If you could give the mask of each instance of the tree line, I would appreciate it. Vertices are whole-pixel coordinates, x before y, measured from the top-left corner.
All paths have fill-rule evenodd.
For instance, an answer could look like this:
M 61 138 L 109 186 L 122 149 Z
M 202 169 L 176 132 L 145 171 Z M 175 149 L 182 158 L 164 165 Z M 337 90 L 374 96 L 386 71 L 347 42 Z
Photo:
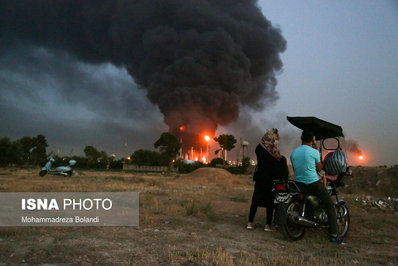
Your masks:
M 41 135 L 37 135 L 36 137 L 24 137 L 15 141 L 11 141 L 8 137 L 4 137 L 0 139 L 0 166 L 15 165 L 38 165 L 47 159 L 46 149 L 48 146 L 45 136 Z
M 28 137 L 26 136 L 16 140 L 12 141 L 7 137 L 0 138 L 0 166 L 43 166 L 48 161 L 50 154 L 55 160 L 54 166 L 62 162 L 67 162 L 73 158 L 77 163 L 76 167 L 83 168 L 100 168 L 104 169 L 111 168 L 121 169 L 122 167 L 123 159 L 116 160 L 114 156 L 110 156 L 104 151 L 98 151 L 94 146 L 86 146 L 84 149 L 85 156 L 65 156 L 61 157 L 53 153 L 47 154 L 46 149 L 48 146 L 45 136 L 40 134 L 35 137 Z
M 57 166 L 57 164 L 67 162 L 72 159 L 76 161 L 76 168 L 121 169 L 125 159 L 116 160 L 115 156 L 110 156 L 104 151 L 100 151 L 93 146 L 89 145 L 84 148 L 84 152 L 85 156 L 59 156 L 53 153 L 47 154 L 46 149 L 48 146 L 47 141 L 44 135 L 38 135 L 35 137 L 25 137 L 12 141 L 7 137 L 0 138 L 0 166 L 21 166 L 25 165 L 36 166 L 42 166 L 48 161 L 50 154 L 55 160 L 54 166 Z M 133 153 L 131 157 L 134 163 L 141 165 L 152 165 L 171 166 L 172 161 L 176 156 L 181 148 L 181 144 L 175 136 L 169 133 L 162 133 L 160 137 L 154 144 L 154 148 L 158 148 L 160 152 L 145 150 L 139 150 Z
M 176 137 L 170 133 L 164 132 L 154 144 L 154 148 L 159 151 L 141 149 L 137 150 L 131 155 L 126 162 L 124 158 L 116 160 L 115 156 L 110 156 L 104 151 L 100 151 L 93 146 L 89 145 L 84 148 L 84 152 L 85 156 L 65 156 L 61 157 L 52 153 L 48 154 L 45 152 L 48 145 L 45 136 L 41 135 L 34 137 L 26 137 L 12 141 L 7 137 L 0 138 L 0 166 L 8 166 L 12 165 L 19 166 L 25 165 L 38 166 L 44 166 L 50 155 L 56 160 L 55 164 L 62 162 L 67 162 L 72 159 L 77 162 L 76 167 L 81 168 L 114 169 L 122 169 L 123 163 L 127 162 L 138 165 L 153 166 L 167 166 L 171 167 L 173 163 L 184 172 L 190 171 L 205 165 L 198 163 L 190 166 L 184 165 L 182 161 L 176 160 L 182 145 Z M 216 151 L 223 154 L 225 150 L 229 151 L 233 149 L 237 141 L 232 135 L 221 135 L 213 139 L 220 144 L 220 149 Z M 225 165 L 227 163 L 221 158 L 214 158 L 209 166 L 215 166 L 221 164 Z M 243 165 L 245 169 L 249 166 L 250 158 L 244 158 Z
M 140 149 L 135 151 L 130 157 L 130 162 L 139 166 L 143 165 L 148 166 L 167 166 L 171 164 L 176 158 L 182 146 L 182 145 L 176 137 L 170 133 L 162 133 L 160 137 L 154 144 L 154 148 L 159 148 L 160 152 L 149 150 Z M 226 150 L 229 151 L 233 149 L 237 141 L 233 135 L 220 135 L 219 137 L 215 137 L 214 140 L 220 145 L 220 149 L 217 150 L 216 153 L 221 153 L 223 158 Z M 225 164 L 224 160 L 221 160 L 221 164 Z M 215 160 L 219 162 L 220 160 Z
M 220 149 L 216 150 L 216 153 L 220 153 L 222 158 L 214 158 L 208 165 L 206 165 L 200 162 L 196 162 L 193 164 L 185 164 L 183 160 L 176 160 L 177 156 L 181 148 L 181 144 L 175 136 L 169 133 L 162 133 L 159 139 L 154 143 L 154 147 L 160 149 L 160 152 L 149 150 L 140 149 L 135 151 L 129 158 L 128 162 L 140 166 L 171 166 L 172 164 L 181 172 L 185 173 L 190 172 L 198 168 L 207 166 L 214 167 L 218 165 L 222 165 L 229 171 L 234 174 L 244 174 L 250 165 L 250 158 L 248 157 L 243 158 L 241 166 L 228 166 L 228 163 L 223 158 L 225 158 L 225 151 L 229 151 L 232 150 L 237 142 L 233 135 L 227 135 L 223 134 L 213 139 L 220 145 Z

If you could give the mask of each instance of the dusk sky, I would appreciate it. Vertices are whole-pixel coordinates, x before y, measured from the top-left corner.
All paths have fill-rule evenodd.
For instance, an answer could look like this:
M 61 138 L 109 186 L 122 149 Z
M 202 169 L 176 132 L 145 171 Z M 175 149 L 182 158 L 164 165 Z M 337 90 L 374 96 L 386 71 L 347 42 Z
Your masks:
M 275 89 L 279 97 L 268 101 L 264 110 L 258 112 L 241 105 L 239 121 L 220 127 L 216 133 L 232 133 L 237 137 L 249 140 L 249 153 L 252 157 L 255 146 L 266 129 L 277 126 L 281 132 L 281 150 L 287 157 L 298 142 L 300 131 L 287 123 L 286 116 L 315 116 L 342 126 L 347 139 L 358 143 L 366 158 L 362 163 L 350 153 L 349 158 L 352 165 L 398 165 L 398 116 L 398 3 L 393 1 L 258 1 L 263 14 L 281 33 L 288 45 L 281 56 L 284 68 L 276 73 L 277 84 Z M 62 155 L 81 154 L 86 145 L 92 145 L 109 153 L 115 153 L 117 157 L 127 156 L 137 149 L 153 149 L 153 144 L 162 132 L 167 131 L 168 127 L 163 121 L 163 114 L 147 97 L 145 90 L 139 88 L 122 63 L 118 65 L 90 60 L 83 60 L 66 49 L 49 45 L 20 41 L 11 43 L 3 40 L 0 32 L 0 114 L 0 137 L 6 136 L 15 139 L 25 136 L 45 135 L 49 144 L 48 151 L 58 152 Z
M 263 12 L 272 23 L 279 26 L 288 43 L 286 52 L 281 55 L 285 70 L 278 78 L 278 90 L 280 98 L 273 111 L 280 111 L 292 116 L 308 116 L 313 115 L 342 126 L 347 139 L 358 141 L 359 147 L 365 154 L 365 163 L 350 157 L 352 164 L 376 165 L 383 164 L 398 164 L 398 104 L 398 1 L 260 1 Z

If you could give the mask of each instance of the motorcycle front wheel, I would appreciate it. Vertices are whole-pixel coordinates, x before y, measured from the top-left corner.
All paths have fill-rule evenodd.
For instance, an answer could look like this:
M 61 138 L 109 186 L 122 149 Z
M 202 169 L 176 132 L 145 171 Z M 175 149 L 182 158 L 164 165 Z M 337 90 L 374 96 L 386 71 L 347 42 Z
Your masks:
M 47 171 L 46 170 L 42 170 L 39 172 L 39 176 L 41 176 L 41 177 L 46 175 L 47 173 Z
M 335 206 L 337 218 L 337 224 L 338 228 L 337 233 L 339 237 L 344 237 L 347 235 L 350 225 L 350 218 L 348 209 L 346 205 L 337 204 Z
M 302 206 L 301 203 L 294 199 L 291 199 L 288 203 L 279 205 L 277 210 L 278 214 L 278 219 L 279 227 L 286 240 L 293 240 L 293 241 L 301 239 L 305 233 L 305 226 L 292 222 L 288 217 L 295 216 L 299 216 L 301 211 Z

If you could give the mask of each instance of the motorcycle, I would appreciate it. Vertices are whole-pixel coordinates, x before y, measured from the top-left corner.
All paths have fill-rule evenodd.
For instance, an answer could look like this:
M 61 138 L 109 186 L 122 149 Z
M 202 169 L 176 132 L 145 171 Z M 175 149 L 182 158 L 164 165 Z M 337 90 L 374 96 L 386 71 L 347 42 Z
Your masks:
M 58 164 L 58 166 L 53 170 L 51 169 L 53 164 L 54 162 L 55 164 L 55 160 L 51 155 L 49 159 L 49 160 L 42 169 L 39 173 L 39 176 L 45 176 L 46 174 L 59 175 L 68 176 L 72 176 L 73 172 L 72 168 L 70 168 L 76 164 L 76 162 L 75 160 L 71 160 L 67 163 Z
M 306 195 L 302 193 L 294 180 L 282 181 L 274 180 L 275 202 L 279 204 L 277 211 L 277 222 L 280 229 L 285 238 L 289 240 L 298 240 L 303 237 L 307 228 L 321 228 L 326 229 L 329 227 L 327 214 L 323 205 L 317 197 L 313 195 Z M 289 122 L 301 129 L 311 129 L 315 134 L 315 138 L 320 141 L 320 153 L 322 158 L 322 148 L 326 150 L 335 150 L 340 149 L 340 142 L 339 137 L 344 137 L 341 127 L 314 117 L 288 117 Z M 326 188 L 330 196 L 334 198 L 333 202 L 334 204 L 337 216 L 338 236 L 343 237 L 347 235 L 350 225 L 350 215 L 345 201 L 338 198 L 338 194 L 337 187 L 343 185 L 341 180 L 345 174 L 349 174 L 351 170 L 347 169 L 345 173 L 340 174 L 336 180 L 328 180 Z M 325 140 L 330 138 L 337 140 L 337 147 L 333 148 L 325 148 Z

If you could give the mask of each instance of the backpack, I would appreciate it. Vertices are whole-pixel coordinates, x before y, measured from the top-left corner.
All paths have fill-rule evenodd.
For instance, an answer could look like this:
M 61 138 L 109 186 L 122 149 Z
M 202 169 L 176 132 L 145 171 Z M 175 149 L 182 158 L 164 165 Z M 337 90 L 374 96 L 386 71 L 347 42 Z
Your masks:
M 337 175 L 346 172 L 347 168 L 347 164 L 346 157 L 343 151 L 339 150 L 334 151 L 331 155 L 328 154 L 325 158 L 325 164 L 324 169 L 327 174 L 332 175 Z

